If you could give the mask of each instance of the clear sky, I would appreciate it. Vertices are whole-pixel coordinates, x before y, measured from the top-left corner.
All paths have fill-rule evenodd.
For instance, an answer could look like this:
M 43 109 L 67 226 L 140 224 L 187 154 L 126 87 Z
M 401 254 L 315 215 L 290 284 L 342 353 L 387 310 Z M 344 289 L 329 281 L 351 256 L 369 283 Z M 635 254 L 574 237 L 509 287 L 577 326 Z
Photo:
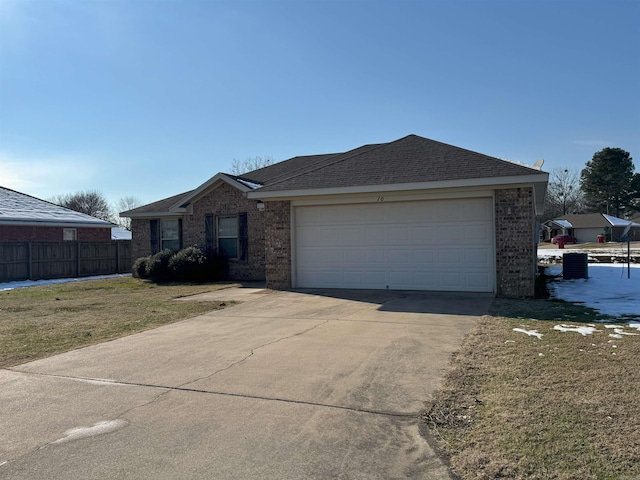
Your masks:
M 280 161 L 297 155 L 340 152 L 368 143 L 391 141 L 412 133 L 493 156 L 531 164 L 543 157 L 546 172 L 559 167 L 581 170 L 595 152 L 607 146 L 624 148 L 635 158 L 636 171 L 640 171 L 640 1 L 523 1 L 519 0 L 427 1 L 264 1 L 148 0 L 112 1 L 0 0 L 0 185 L 42 198 L 89 189 L 101 190 L 111 202 L 132 194 L 147 203 L 195 188 L 219 171 L 229 171 L 233 159 L 268 155 Z

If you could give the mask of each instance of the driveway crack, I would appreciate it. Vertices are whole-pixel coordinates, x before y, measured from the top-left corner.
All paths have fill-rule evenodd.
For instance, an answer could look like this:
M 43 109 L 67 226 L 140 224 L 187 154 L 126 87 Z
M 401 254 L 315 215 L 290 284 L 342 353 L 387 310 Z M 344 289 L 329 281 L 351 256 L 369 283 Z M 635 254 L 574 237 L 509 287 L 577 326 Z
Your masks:
M 179 385 L 178 389 L 200 381 L 209 379 L 220 373 L 232 368 L 243 363 L 254 355 L 256 351 L 262 348 L 305 334 L 329 322 L 332 319 L 327 319 L 299 332 L 279 338 L 279 339 L 268 342 L 252 348 L 249 353 L 241 359 L 234 362 L 223 368 L 219 369 L 208 375 L 184 383 Z

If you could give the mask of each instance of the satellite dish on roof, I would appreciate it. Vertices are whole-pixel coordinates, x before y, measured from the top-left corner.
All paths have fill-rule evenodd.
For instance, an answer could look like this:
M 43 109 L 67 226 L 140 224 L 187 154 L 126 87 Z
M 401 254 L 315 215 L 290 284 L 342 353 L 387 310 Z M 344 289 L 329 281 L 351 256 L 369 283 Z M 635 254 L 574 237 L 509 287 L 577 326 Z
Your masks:
M 544 163 L 544 159 L 540 159 L 533 164 L 533 168 L 540 170 L 542 167 Z

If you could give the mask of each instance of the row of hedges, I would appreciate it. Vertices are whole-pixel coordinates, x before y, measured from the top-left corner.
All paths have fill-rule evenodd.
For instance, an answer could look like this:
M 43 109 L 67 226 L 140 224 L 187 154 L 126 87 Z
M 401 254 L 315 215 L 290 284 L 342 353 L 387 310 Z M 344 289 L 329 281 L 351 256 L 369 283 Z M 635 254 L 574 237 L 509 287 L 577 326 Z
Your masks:
M 214 254 L 206 254 L 197 247 L 188 247 L 176 253 L 167 249 L 150 256 L 139 258 L 135 261 L 132 270 L 132 275 L 137 278 L 149 279 L 155 282 L 206 282 L 223 280 L 227 278 L 227 263 L 225 259 Z

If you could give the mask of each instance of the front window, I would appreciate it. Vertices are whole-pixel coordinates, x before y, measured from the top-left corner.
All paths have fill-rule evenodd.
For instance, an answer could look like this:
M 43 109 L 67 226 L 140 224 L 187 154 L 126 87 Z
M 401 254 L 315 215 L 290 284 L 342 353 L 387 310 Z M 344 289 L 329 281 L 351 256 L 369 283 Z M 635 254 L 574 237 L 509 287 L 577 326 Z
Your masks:
M 232 217 L 218 217 L 218 251 L 221 256 L 233 259 L 238 259 L 238 219 L 237 215 Z
M 169 249 L 173 251 L 179 251 L 180 249 L 179 220 L 175 220 L 163 220 L 161 227 L 161 249 Z
M 77 239 L 77 230 L 74 228 L 64 228 L 63 231 L 63 240 L 66 241 L 76 241 Z

